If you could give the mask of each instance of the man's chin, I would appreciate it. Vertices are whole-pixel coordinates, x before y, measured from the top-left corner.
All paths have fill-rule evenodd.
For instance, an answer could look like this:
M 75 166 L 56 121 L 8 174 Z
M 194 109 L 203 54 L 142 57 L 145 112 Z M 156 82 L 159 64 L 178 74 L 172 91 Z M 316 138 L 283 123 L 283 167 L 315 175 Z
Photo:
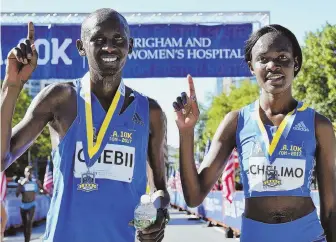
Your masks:
M 121 70 L 120 68 L 110 68 L 106 69 L 102 69 L 98 70 L 98 72 L 101 76 L 105 77 L 103 76 L 113 76 L 118 74 L 122 71 Z

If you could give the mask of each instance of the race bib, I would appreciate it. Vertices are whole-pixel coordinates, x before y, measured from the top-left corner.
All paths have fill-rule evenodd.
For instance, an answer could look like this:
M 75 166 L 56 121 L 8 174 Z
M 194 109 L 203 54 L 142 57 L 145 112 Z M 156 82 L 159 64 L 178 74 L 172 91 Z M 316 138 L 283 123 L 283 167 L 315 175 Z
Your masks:
M 284 191 L 296 189 L 304 185 L 304 181 L 306 164 L 306 160 L 303 159 L 277 158 L 271 165 L 265 157 L 250 157 L 249 159 L 247 172 L 250 189 L 252 191 L 264 192 L 265 191 Z
M 95 173 L 95 179 L 107 179 L 131 183 L 132 181 L 134 169 L 135 155 L 135 148 L 123 145 L 113 144 L 107 144 L 104 149 L 101 155 L 97 161 L 95 161 L 94 165 L 90 167 L 90 172 Z M 87 173 L 88 169 L 85 163 L 83 148 L 82 142 L 77 142 L 76 146 L 74 173 L 75 178 L 81 178 L 83 173 Z
M 27 183 L 29 184 L 24 184 L 24 191 L 28 192 L 31 191 L 35 191 L 36 189 L 36 185 L 31 183 Z

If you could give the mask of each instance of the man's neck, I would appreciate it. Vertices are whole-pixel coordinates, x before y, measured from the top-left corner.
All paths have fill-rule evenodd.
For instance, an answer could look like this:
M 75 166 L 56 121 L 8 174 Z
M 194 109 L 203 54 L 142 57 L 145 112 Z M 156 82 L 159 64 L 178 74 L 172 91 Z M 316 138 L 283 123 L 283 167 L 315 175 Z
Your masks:
M 260 105 L 263 110 L 270 115 L 285 114 L 294 109 L 296 104 L 296 100 L 295 100 L 292 95 L 291 88 L 290 86 L 288 89 L 281 93 L 275 94 L 268 93 L 263 90 L 262 91 L 260 98 Z
M 113 97 L 114 97 L 119 86 L 122 78 L 121 77 L 121 73 L 118 73 L 114 75 L 108 76 L 104 76 L 104 77 L 95 72 L 91 71 L 90 72 L 91 90 L 97 97 L 101 102 L 101 100 L 108 101 L 112 101 Z

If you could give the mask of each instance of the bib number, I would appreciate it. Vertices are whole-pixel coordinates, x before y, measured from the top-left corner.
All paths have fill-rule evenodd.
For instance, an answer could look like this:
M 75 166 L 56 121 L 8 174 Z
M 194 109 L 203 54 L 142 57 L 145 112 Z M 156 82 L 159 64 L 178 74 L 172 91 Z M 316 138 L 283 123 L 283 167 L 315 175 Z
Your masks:
M 89 170 L 95 174 L 95 179 L 106 179 L 119 181 L 131 183 L 133 176 L 135 161 L 135 148 L 123 145 L 113 144 L 107 144 L 98 160 L 94 164 Z M 76 145 L 74 175 L 77 178 L 81 178 L 82 174 L 86 172 L 88 168 L 85 163 L 84 155 L 83 150 L 83 146 L 81 142 L 77 142 Z
M 255 191 L 261 192 L 268 191 L 282 191 L 293 190 L 303 186 L 304 182 L 306 164 L 306 160 L 302 159 L 281 158 L 277 158 L 271 165 L 265 157 L 249 157 L 249 163 L 247 172 L 250 190 Z

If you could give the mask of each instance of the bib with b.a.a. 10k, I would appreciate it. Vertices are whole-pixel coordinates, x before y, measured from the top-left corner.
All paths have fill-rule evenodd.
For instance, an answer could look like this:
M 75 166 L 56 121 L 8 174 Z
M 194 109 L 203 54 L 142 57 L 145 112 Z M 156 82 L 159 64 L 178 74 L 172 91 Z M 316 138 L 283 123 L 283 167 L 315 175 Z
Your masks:
M 108 241 L 133 242 L 135 237 L 134 227 L 127 225 L 133 218 L 135 209 L 146 189 L 147 179 L 146 168 L 149 133 L 149 113 L 148 98 L 133 90 L 134 100 L 121 114 L 120 111 L 125 99 L 125 85 L 121 83 L 108 111 L 105 111 L 93 93 L 87 91 L 87 84 L 89 84 L 89 74 L 81 80 L 76 82 L 77 98 L 77 117 L 58 147 L 53 153 L 54 171 L 54 191 L 47 219 L 47 225 L 45 237 L 45 241 L 70 241 L 74 242 L 99 241 L 103 242 Z
M 315 112 L 311 109 L 299 102 L 296 108 L 287 115 L 278 127 L 263 124 L 259 115 L 259 101 L 256 102 L 242 109 L 239 114 L 237 132 L 237 150 L 238 150 L 245 197 L 272 196 L 310 196 L 310 188 L 313 170 L 315 163 L 315 151 L 316 145 L 314 124 Z

